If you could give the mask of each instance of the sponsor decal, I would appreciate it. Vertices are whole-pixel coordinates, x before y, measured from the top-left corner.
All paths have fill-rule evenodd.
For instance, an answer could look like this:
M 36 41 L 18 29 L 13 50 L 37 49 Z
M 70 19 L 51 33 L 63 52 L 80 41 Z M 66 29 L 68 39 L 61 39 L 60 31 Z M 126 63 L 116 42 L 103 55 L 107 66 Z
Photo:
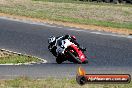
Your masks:
M 130 83 L 131 79 L 131 76 L 128 74 L 86 74 L 86 71 L 81 67 L 79 67 L 77 71 L 76 80 L 78 84 L 83 85 L 87 83 Z

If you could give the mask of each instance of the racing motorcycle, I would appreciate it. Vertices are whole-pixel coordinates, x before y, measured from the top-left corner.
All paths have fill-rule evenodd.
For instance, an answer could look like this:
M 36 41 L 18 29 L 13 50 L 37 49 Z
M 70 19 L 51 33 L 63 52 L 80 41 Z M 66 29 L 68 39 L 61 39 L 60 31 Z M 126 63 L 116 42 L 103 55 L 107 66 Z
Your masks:
M 57 47 L 56 50 L 56 52 L 60 55 L 56 56 L 56 61 L 59 65 L 60 64 L 65 61 L 67 60 L 71 62 L 80 64 L 84 64 L 88 63 L 87 57 L 85 56 L 84 52 L 80 50 L 78 46 L 71 42 L 69 42 L 71 41 L 67 39 L 63 40 L 60 38 L 56 40 L 55 46 Z M 51 52 L 50 48 L 50 45 L 49 44 L 48 48 Z

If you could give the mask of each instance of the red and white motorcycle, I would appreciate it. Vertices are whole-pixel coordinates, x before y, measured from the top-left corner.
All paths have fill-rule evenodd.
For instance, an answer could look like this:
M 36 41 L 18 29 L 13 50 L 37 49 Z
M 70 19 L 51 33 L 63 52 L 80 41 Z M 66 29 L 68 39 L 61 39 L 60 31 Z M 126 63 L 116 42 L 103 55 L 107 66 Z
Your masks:
M 78 46 L 71 42 L 69 41 L 71 40 L 65 39 L 66 40 L 61 40 L 61 38 L 60 38 L 56 40 L 56 42 L 55 46 L 57 47 L 56 50 L 56 51 L 58 55 L 56 59 L 56 61 L 59 65 L 60 64 L 65 61 L 68 60 L 68 61 L 80 64 L 84 64 L 88 63 L 88 60 L 84 53 L 78 48 Z

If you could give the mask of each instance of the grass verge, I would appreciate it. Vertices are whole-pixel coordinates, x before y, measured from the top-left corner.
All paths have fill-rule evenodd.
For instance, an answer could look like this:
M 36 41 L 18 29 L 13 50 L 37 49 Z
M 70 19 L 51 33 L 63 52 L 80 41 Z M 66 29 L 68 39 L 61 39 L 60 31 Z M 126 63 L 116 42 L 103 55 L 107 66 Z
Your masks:
M 9 53 L 5 51 L 0 51 L 0 64 L 17 64 L 22 63 L 20 64 L 29 63 L 37 62 L 41 62 L 43 61 L 39 59 L 31 56 L 20 55 Z
M 37 79 L 32 79 L 25 77 L 21 77 L 11 80 L 0 80 L 0 88 L 131 88 L 132 86 L 132 82 L 129 84 L 88 84 L 81 86 L 78 84 L 77 84 L 76 80 L 72 78 L 70 79 L 63 78 L 63 79 L 47 78 L 39 80 Z
M 36 62 L 40 62 L 42 61 L 38 59 L 33 57 L 24 56 L 14 55 L 10 55 L 12 56 L 4 57 L 0 57 L 0 64 L 12 64 L 25 63 Z

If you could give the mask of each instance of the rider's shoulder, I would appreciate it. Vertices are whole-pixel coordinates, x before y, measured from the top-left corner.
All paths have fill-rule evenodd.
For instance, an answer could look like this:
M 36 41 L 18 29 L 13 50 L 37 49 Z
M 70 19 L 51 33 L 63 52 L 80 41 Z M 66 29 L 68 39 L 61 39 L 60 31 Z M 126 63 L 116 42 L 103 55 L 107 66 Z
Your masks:
M 64 36 L 59 36 L 55 38 L 58 39 Z

